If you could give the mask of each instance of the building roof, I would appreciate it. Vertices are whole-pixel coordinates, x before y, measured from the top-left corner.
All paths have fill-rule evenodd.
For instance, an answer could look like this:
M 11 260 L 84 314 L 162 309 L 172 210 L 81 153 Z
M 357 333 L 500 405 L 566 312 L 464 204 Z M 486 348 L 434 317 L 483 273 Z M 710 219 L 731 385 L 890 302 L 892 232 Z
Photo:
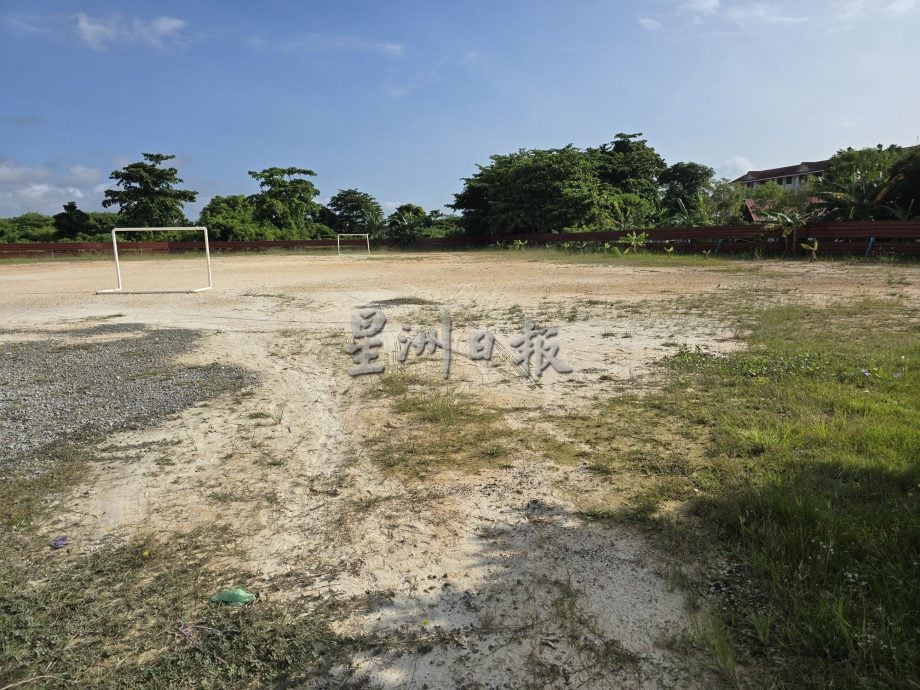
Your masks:
M 767 222 L 768 218 L 760 213 L 760 210 L 756 201 L 752 199 L 743 199 L 743 214 L 750 222 L 759 223 Z
M 747 220 L 754 223 L 767 223 L 770 219 L 766 213 L 770 213 L 768 209 L 763 209 L 758 201 L 753 199 L 748 198 L 743 200 L 742 213 Z M 821 198 L 812 196 L 807 199 L 808 204 L 813 205 L 821 202 Z M 823 211 L 818 210 L 818 215 L 823 215 Z
M 744 175 L 733 181 L 735 182 L 757 182 L 797 175 L 810 175 L 824 172 L 828 166 L 829 160 L 822 160 L 824 161 L 805 162 L 795 165 L 759 171 L 750 171 Z

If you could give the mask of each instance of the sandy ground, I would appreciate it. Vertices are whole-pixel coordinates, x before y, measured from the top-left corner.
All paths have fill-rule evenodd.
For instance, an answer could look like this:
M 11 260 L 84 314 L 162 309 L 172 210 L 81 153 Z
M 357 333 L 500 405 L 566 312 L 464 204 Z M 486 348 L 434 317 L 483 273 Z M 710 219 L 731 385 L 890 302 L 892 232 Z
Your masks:
M 422 482 L 406 482 L 383 473 L 368 455 L 364 439 L 388 420 L 364 401 L 372 379 L 347 376 L 350 318 L 362 308 L 378 305 L 388 317 L 383 360 L 393 369 L 396 335 L 402 322 L 434 327 L 440 308 L 453 314 L 456 353 L 450 378 L 463 389 L 502 405 L 519 405 L 544 418 L 590 408 L 592 397 L 630 388 L 647 376 L 652 361 L 682 345 L 723 352 L 739 345 L 731 326 L 717 317 L 719 301 L 743 293 L 757 300 L 793 300 L 811 303 L 861 296 L 920 298 L 918 270 L 880 265 L 737 263 L 688 268 L 558 263 L 485 253 L 344 257 L 284 256 L 214 258 L 215 289 L 199 294 L 95 295 L 113 283 L 112 265 L 102 261 L 0 266 L 0 329 L 0 341 L 35 338 L 79 324 L 139 323 L 151 328 L 194 328 L 206 332 L 205 344 L 186 364 L 222 362 L 257 371 L 261 383 L 245 395 L 232 394 L 188 409 L 163 424 L 109 437 L 97 473 L 67 498 L 49 532 L 67 531 L 78 549 L 91 549 L 107 534 L 161 536 L 202 526 L 223 526 L 237 553 L 262 577 L 251 589 L 295 571 L 342 597 L 373 595 L 376 605 L 339 623 L 342 631 L 432 641 L 429 649 L 362 655 L 340 669 L 341 676 L 383 687 L 710 687 L 707 671 L 668 644 L 690 625 L 683 598 L 663 577 L 664 561 L 637 533 L 584 523 L 576 508 L 600 489 L 578 468 L 515 452 L 509 461 L 474 475 L 445 472 Z M 489 364 L 463 358 L 469 328 L 490 328 L 505 347 L 527 316 L 558 328 L 559 355 L 575 369 L 569 376 L 547 371 L 538 387 L 528 382 L 501 356 Z M 139 289 L 201 283 L 203 262 L 184 259 L 125 262 L 126 286 Z M 679 307 L 687 297 L 706 300 L 711 309 L 689 313 Z M 441 360 L 429 355 L 422 367 L 436 377 Z M 407 297 L 433 304 L 398 304 Z M 294 601 L 298 591 L 273 594 Z

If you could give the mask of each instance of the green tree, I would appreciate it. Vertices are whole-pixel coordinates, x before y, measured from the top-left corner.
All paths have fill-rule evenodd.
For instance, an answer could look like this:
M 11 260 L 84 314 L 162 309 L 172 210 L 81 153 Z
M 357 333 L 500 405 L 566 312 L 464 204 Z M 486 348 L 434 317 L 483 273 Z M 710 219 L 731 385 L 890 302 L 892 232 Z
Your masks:
M 583 151 L 570 145 L 560 149 L 538 150 L 521 150 L 512 154 L 491 156 L 489 165 L 479 167 L 475 176 L 464 180 L 464 187 L 450 207 L 462 213 L 461 224 L 468 233 L 481 235 L 524 234 L 590 230 L 617 227 L 639 227 L 651 223 L 657 215 L 659 204 L 659 176 L 667 167 L 663 159 L 637 134 L 618 134 L 613 142 Z
M 711 225 L 712 212 L 711 208 L 712 204 L 710 197 L 702 192 L 698 192 L 695 198 L 685 203 L 682 198 L 676 198 L 676 211 L 665 218 L 665 223 L 677 227 L 698 227 Z
M 695 163 L 678 162 L 670 166 L 659 175 L 658 179 L 663 191 L 661 204 L 664 217 L 670 217 L 683 211 L 698 215 L 708 221 L 708 199 L 713 187 L 714 170 L 710 167 Z M 704 211 L 703 215 L 698 213 Z
M 900 146 L 892 145 L 886 148 L 880 144 L 875 147 L 860 149 L 850 148 L 838 151 L 828 162 L 828 166 L 823 176 L 823 180 L 831 184 L 840 184 L 847 185 L 851 179 L 855 178 L 871 180 L 884 179 L 889 176 L 895 163 L 905 155 L 906 150 Z
M 33 212 L 30 212 L 8 219 L 8 234 L 10 241 L 21 242 L 48 242 L 56 240 L 56 230 L 51 216 Z
M 198 222 L 207 228 L 211 237 L 217 240 L 252 240 L 269 239 L 273 228 L 260 225 L 255 219 L 253 203 L 249 197 L 242 195 L 233 195 L 229 196 L 215 196 L 203 208 Z
M 53 216 L 53 223 L 59 238 L 64 239 L 74 239 L 81 235 L 92 234 L 95 228 L 89 214 L 79 209 L 75 201 L 70 201 L 63 205 L 64 211 Z
M 384 215 L 380 205 L 372 195 L 354 189 L 341 190 L 330 199 L 327 206 L 332 213 L 332 226 L 338 233 L 367 233 L 376 234 L 383 225 Z
M 185 203 L 194 202 L 198 195 L 195 191 L 176 189 L 175 185 L 181 183 L 177 169 L 172 167 L 164 168 L 159 166 L 176 156 L 154 153 L 142 153 L 144 161 L 133 163 L 111 173 L 110 177 L 121 188 L 105 190 L 102 206 L 107 208 L 117 204 L 122 224 L 129 227 L 163 227 L 188 225 L 182 209 Z
M 588 148 L 586 153 L 593 163 L 599 182 L 625 193 L 635 194 L 653 204 L 657 204 L 659 197 L 659 177 L 667 168 L 665 161 L 642 137 L 642 133 L 629 134 L 618 133 L 613 141 L 596 148 Z
M 307 239 L 321 234 L 323 227 L 316 222 L 321 207 L 314 199 L 320 193 L 311 180 L 305 178 L 317 175 L 313 170 L 294 167 L 283 168 L 271 167 L 260 171 L 249 171 L 249 175 L 258 181 L 261 192 L 249 198 L 254 208 L 254 218 L 258 223 L 270 225 L 280 231 L 280 238 L 299 239 Z
M 422 207 L 411 203 L 401 205 L 387 218 L 386 227 L 386 238 L 396 241 L 403 246 L 408 246 L 423 236 L 429 224 L 429 216 Z
M 890 179 L 891 189 L 888 197 L 893 216 L 900 219 L 909 219 L 920 217 L 920 146 L 914 146 L 892 166 Z
M 832 157 L 824 177 L 816 187 L 814 208 L 819 211 L 823 220 L 871 220 L 906 219 L 918 215 L 917 207 L 920 202 L 920 147 L 904 148 L 892 145 L 886 148 L 880 145 L 874 148 L 841 150 Z
M 568 146 L 562 149 L 540 150 L 521 150 L 513 154 L 492 156 L 490 165 L 480 167 L 474 176 L 464 180 L 464 187 L 450 207 L 461 212 L 463 227 L 471 234 L 492 235 L 559 232 L 566 228 L 582 228 L 602 221 L 609 208 L 610 197 L 617 191 L 601 183 L 589 157 L 574 147 Z
M 14 233 L 13 227 L 9 219 L 5 218 L 0 218 L 0 243 L 11 243 L 16 242 L 19 238 L 18 234 Z
M 620 193 L 615 191 L 606 199 L 604 223 L 599 224 L 603 227 L 609 225 L 622 230 L 633 230 L 641 228 L 646 228 L 653 225 L 658 212 L 655 204 L 636 194 L 628 193 Z
M 825 180 L 815 194 L 815 199 L 810 206 L 824 221 L 863 221 L 884 220 L 892 218 L 892 210 L 889 204 L 889 195 L 892 189 L 891 177 L 865 176 L 855 173 L 843 181 Z
M 117 213 L 111 212 L 101 212 L 97 211 L 88 213 L 91 223 L 90 231 L 86 235 L 86 239 L 90 239 L 97 238 L 101 235 L 109 234 L 113 228 L 117 227 L 119 222 L 119 217 Z
M 446 215 L 438 210 L 432 210 L 428 215 L 426 235 L 433 237 L 448 237 L 462 234 L 463 230 L 460 217 L 454 214 Z
M 744 222 L 742 211 L 744 200 L 744 195 L 740 186 L 724 178 L 713 183 L 709 198 L 709 208 L 711 224 L 719 226 L 739 224 Z
M 814 197 L 815 189 L 811 184 L 805 184 L 796 189 L 786 190 L 772 180 L 764 184 L 759 185 L 750 193 L 749 198 L 755 202 L 759 211 L 781 213 L 788 215 L 801 214 L 805 213 Z

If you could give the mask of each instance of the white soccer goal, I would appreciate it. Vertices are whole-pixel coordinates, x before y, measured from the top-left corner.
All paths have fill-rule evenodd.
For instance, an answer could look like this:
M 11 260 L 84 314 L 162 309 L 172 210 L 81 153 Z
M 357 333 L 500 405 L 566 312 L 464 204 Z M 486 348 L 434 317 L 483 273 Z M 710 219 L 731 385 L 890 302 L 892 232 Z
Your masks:
M 151 227 L 149 228 L 113 228 L 112 233 L 113 252 L 116 272 L 116 288 L 98 290 L 95 294 L 109 294 L 113 293 L 124 294 L 188 293 L 195 293 L 210 290 L 213 286 L 207 227 Z M 207 267 L 207 286 L 195 288 L 176 288 L 137 290 L 124 290 L 123 287 L 117 237 L 117 233 L 144 232 L 176 232 L 174 231 L 203 232 L 205 255 Z
M 370 254 L 369 234 L 365 233 L 342 233 L 337 235 L 337 253 L 341 256 L 341 238 L 346 237 L 364 237 L 366 241 L 367 247 L 367 252 L 369 256 Z

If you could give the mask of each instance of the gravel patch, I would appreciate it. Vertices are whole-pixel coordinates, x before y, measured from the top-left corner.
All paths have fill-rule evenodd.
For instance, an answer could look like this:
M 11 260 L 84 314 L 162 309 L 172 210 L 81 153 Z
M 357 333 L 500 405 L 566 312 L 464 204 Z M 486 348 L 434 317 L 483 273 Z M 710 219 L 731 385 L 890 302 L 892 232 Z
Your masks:
M 67 332 L 66 338 L 57 333 L 39 341 L 0 344 L 0 472 L 5 473 L 15 468 L 28 471 L 39 463 L 40 449 L 53 443 L 86 441 L 99 435 L 150 425 L 187 407 L 225 392 L 250 386 L 259 379 L 255 373 L 241 368 L 214 363 L 203 366 L 176 365 L 177 358 L 193 350 L 202 335 L 199 331 L 184 329 L 151 330 L 140 324 L 106 324 Z M 124 338 L 95 341 L 86 338 L 104 334 L 125 334 Z

